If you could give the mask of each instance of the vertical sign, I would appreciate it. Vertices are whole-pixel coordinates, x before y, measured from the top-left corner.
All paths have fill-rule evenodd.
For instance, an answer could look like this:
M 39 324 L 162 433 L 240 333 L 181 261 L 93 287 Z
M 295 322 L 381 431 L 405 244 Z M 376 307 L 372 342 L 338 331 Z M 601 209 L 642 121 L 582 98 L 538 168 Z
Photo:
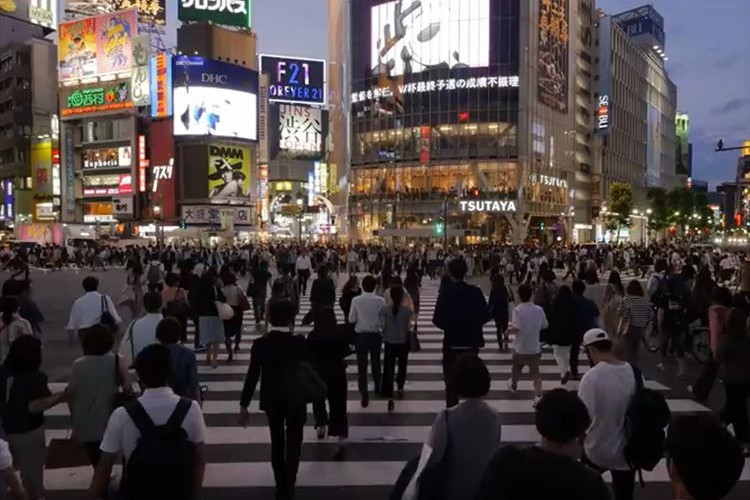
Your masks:
M 135 106 L 147 106 L 150 104 L 149 67 L 149 37 L 146 35 L 138 35 L 133 38 L 133 67 L 131 75 L 131 97 Z
M 146 192 L 146 170 L 148 166 L 148 160 L 146 157 L 146 144 L 145 135 L 138 135 L 138 180 L 139 192 Z
M 259 167 L 259 181 L 258 185 L 259 189 L 260 211 L 261 221 L 267 222 L 269 218 L 268 203 L 268 164 L 261 164 Z
M 612 94 L 611 83 L 612 76 L 611 71 L 611 16 L 602 16 L 599 21 L 600 26 L 599 31 L 600 35 L 598 51 L 599 55 L 600 72 L 598 82 L 598 95 L 596 105 L 596 124 L 595 126 L 597 134 L 601 136 L 608 135 L 612 126 L 612 113 L 611 98 Z
M 308 183 L 307 196 L 308 194 L 307 205 L 312 207 L 315 194 L 315 190 L 316 186 L 315 181 L 315 176 L 314 172 L 308 171 Z
M 72 129 L 68 127 L 65 131 L 64 150 L 63 156 L 65 167 L 66 195 L 65 199 L 66 205 L 66 213 L 71 216 L 75 216 L 75 186 L 74 163 L 74 148 L 73 133 Z
M 537 85 L 538 100 L 547 106 L 562 113 L 568 113 L 568 79 L 569 69 L 568 65 L 569 53 L 569 47 L 568 0 L 539 0 L 538 5 L 539 11 L 538 24 Z
M 268 160 L 268 132 L 267 128 L 268 118 L 268 98 L 267 94 L 268 90 L 268 74 L 262 73 L 259 78 L 259 122 L 258 138 L 259 142 L 258 147 L 258 159 L 259 163 L 267 164 Z
M 161 53 L 150 59 L 151 111 L 151 118 L 164 118 L 172 115 L 172 58 L 171 54 L 165 53 Z

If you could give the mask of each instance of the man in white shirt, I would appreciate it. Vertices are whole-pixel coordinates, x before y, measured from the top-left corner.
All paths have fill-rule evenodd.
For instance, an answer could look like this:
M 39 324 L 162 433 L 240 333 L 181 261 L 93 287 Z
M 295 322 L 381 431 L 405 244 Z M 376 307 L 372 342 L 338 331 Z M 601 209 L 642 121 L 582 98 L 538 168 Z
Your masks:
M 630 468 L 626 460 L 624 450 L 626 442 L 625 431 L 625 415 L 636 390 L 635 372 L 630 365 L 619 360 L 612 354 L 613 343 L 606 332 L 599 328 L 592 328 L 584 334 L 582 344 L 593 366 L 582 378 L 579 385 L 578 394 L 588 409 L 592 422 L 584 441 L 585 460 L 601 471 L 610 470 L 616 500 L 632 500 L 634 488 L 635 471 Z
M 361 404 L 363 408 L 369 406 L 369 397 L 367 380 L 368 354 L 372 367 L 372 375 L 374 382 L 374 390 L 376 394 L 380 392 L 381 372 L 380 356 L 381 352 L 382 338 L 380 331 L 380 313 L 385 304 L 385 300 L 374 293 L 377 283 L 376 279 L 369 274 L 362 281 L 363 293 L 352 300 L 351 307 L 348 318 L 349 323 L 354 324 L 354 328 L 357 335 L 356 342 L 356 350 L 358 373 L 358 387 L 361 397 Z
M 157 325 L 163 318 L 161 293 L 154 291 L 148 291 L 143 298 L 143 303 L 146 313 L 143 317 L 133 320 L 128 327 L 120 345 L 120 353 L 127 362 L 129 366 L 133 364 L 138 355 L 146 346 L 157 343 L 156 332 Z
M 84 289 L 85 293 L 75 301 L 71 309 L 69 320 L 66 327 L 70 334 L 77 331 L 80 339 L 85 330 L 99 323 L 101 320 L 103 312 L 108 311 L 118 326 L 122 321 L 111 298 L 97 291 L 98 290 L 99 282 L 97 278 L 92 276 L 88 276 L 83 279 L 82 285 Z
M 312 267 L 312 263 L 307 250 L 302 250 L 302 253 L 297 258 L 295 264 L 296 271 L 298 276 L 302 295 L 306 295 L 308 280 L 311 274 Z
M 517 388 L 517 383 L 524 366 L 528 366 L 535 392 L 534 405 L 538 402 L 542 394 L 542 382 L 539 369 L 539 364 L 541 356 L 540 332 L 549 326 L 545 313 L 543 308 L 531 302 L 532 291 L 530 286 L 524 283 L 518 287 L 518 293 L 521 303 L 513 309 L 511 321 L 508 330 L 515 333 L 514 349 L 512 361 L 511 377 L 509 381 L 509 389 L 515 392 Z
M 144 393 L 137 400 L 155 426 L 164 425 L 172 415 L 181 400 L 168 385 L 171 367 L 168 347 L 155 343 L 141 351 L 136 362 L 136 370 L 140 381 L 145 387 Z M 129 403 L 124 407 L 117 408 L 111 415 L 100 446 L 102 453 L 89 489 L 87 498 L 93 500 L 102 498 L 109 484 L 113 466 L 122 455 L 126 461 L 137 446 L 140 433 L 126 408 L 133 403 Z M 184 479 L 194 481 L 195 491 L 199 490 L 202 484 L 205 465 L 203 453 L 203 447 L 205 440 L 205 422 L 197 401 L 190 401 L 190 407 L 180 425 L 187 435 L 187 439 L 195 445 L 196 477 Z
M 347 255 L 347 269 L 350 275 L 356 274 L 358 267 L 358 262 L 359 256 L 352 246 L 349 251 Z

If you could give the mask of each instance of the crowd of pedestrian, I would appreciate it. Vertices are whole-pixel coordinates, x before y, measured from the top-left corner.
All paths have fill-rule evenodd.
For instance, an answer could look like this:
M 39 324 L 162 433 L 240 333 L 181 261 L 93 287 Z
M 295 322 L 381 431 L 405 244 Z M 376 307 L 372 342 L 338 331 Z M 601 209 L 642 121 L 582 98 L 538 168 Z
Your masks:
M 610 472 L 614 500 L 632 500 L 638 471 L 649 470 L 651 455 L 666 456 L 676 499 L 722 499 L 738 480 L 750 442 L 747 403 L 750 392 L 750 263 L 745 259 L 728 268 L 728 256 L 667 246 L 608 248 L 545 248 L 482 246 L 452 249 L 313 246 L 292 247 L 279 245 L 215 249 L 128 249 L 120 255 L 127 274 L 117 299 L 100 292 L 96 276 L 82 278 L 83 294 L 73 303 L 66 329 L 82 348 L 64 391 L 53 394 L 41 369 L 43 316 L 33 299 L 29 280 L 13 277 L 4 284 L 0 307 L 0 410 L 4 440 L 0 440 L 0 474 L 14 498 L 43 499 L 45 457 L 44 410 L 67 403 L 72 419 L 70 442 L 79 445 L 95 472 L 86 498 L 106 498 L 114 465 L 126 460 L 117 490 L 123 499 L 197 499 L 205 470 L 205 426 L 196 355 L 205 352 L 207 366 L 238 362 L 245 314 L 251 314 L 261 336 L 253 342 L 239 405 L 238 424 L 249 424 L 251 401 L 256 398 L 267 419 L 271 440 L 271 461 L 278 499 L 294 499 L 308 405 L 312 405 L 317 438 L 338 438 L 333 460 L 347 460 L 347 357 L 355 354 L 360 405 L 381 404 L 391 413 L 405 396 L 409 355 L 420 349 L 417 321 L 423 279 L 441 279 L 432 323 L 443 332 L 442 363 L 446 410 L 437 414 L 421 454 L 406 465 L 391 497 L 407 500 L 477 498 L 610 498 L 600 473 Z M 720 378 L 727 401 L 721 413 L 671 417 L 662 396 L 644 386 L 640 367 L 644 337 L 658 334 L 660 369 L 668 371 L 674 359 L 677 377 L 687 378 L 685 352 L 695 324 L 709 331 L 709 360 L 691 387 L 700 401 Z M 485 324 L 494 321 L 498 350 L 511 356 L 508 390 L 516 392 L 523 369 L 529 368 L 539 443 L 528 448 L 505 444 L 501 414 L 485 401 L 493 380 L 481 357 L 485 344 Z M 549 345 L 560 373 L 560 388 L 545 392 L 540 373 L 541 352 Z M 491 279 L 489 298 L 470 278 L 486 272 Z M 608 274 L 603 300 L 592 292 L 604 271 Z M 308 336 L 294 334 L 298 324 L 312 324 Z M 582 354 L 591 367 L 582 376 L 578 361 Z M 349 276 L 340 291 L 334 279 L 342 272 Z M 310 313 L 300 318 L 301 300 L 309 300 Z M 195 325 L 193 346 L 188 343 L 188 324 Z M 575 393 L 566 389 L 570 380 L 580 380 Z M 127 325 L 116 306 L 129 311 Z M 650 274 L 645 288 L 638 278 Z M 715 460 L 700 460 L 708 451 Z M 345 321 L 337 322 L 337 306 Z

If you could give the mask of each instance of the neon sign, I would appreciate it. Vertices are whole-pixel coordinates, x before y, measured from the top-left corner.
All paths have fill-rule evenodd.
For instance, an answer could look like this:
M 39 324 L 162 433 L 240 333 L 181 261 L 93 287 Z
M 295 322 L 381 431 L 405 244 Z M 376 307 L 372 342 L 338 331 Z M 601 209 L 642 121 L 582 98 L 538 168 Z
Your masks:
M 129 82 L 122 82 L 111 87 L 99 87 L 79 89 L 74 90 L 68 94 L 64 101 L 66 106 L 62 110 L 62 116 L 67 116 L 122 109 L 133 108 L 133 103 L 130 94 Z

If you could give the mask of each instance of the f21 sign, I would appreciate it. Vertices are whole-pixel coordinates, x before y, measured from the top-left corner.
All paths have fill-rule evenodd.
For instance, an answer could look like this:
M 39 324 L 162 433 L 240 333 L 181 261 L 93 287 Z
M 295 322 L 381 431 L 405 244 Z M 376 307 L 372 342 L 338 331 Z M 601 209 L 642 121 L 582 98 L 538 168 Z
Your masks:
M 326 60 L 268 55 L 260 55 L 260 62 L 261 72 L 268 74 L 268 102 L 281 102 L 297 104 L 309 104 L 326 105 L 327 86 Z

